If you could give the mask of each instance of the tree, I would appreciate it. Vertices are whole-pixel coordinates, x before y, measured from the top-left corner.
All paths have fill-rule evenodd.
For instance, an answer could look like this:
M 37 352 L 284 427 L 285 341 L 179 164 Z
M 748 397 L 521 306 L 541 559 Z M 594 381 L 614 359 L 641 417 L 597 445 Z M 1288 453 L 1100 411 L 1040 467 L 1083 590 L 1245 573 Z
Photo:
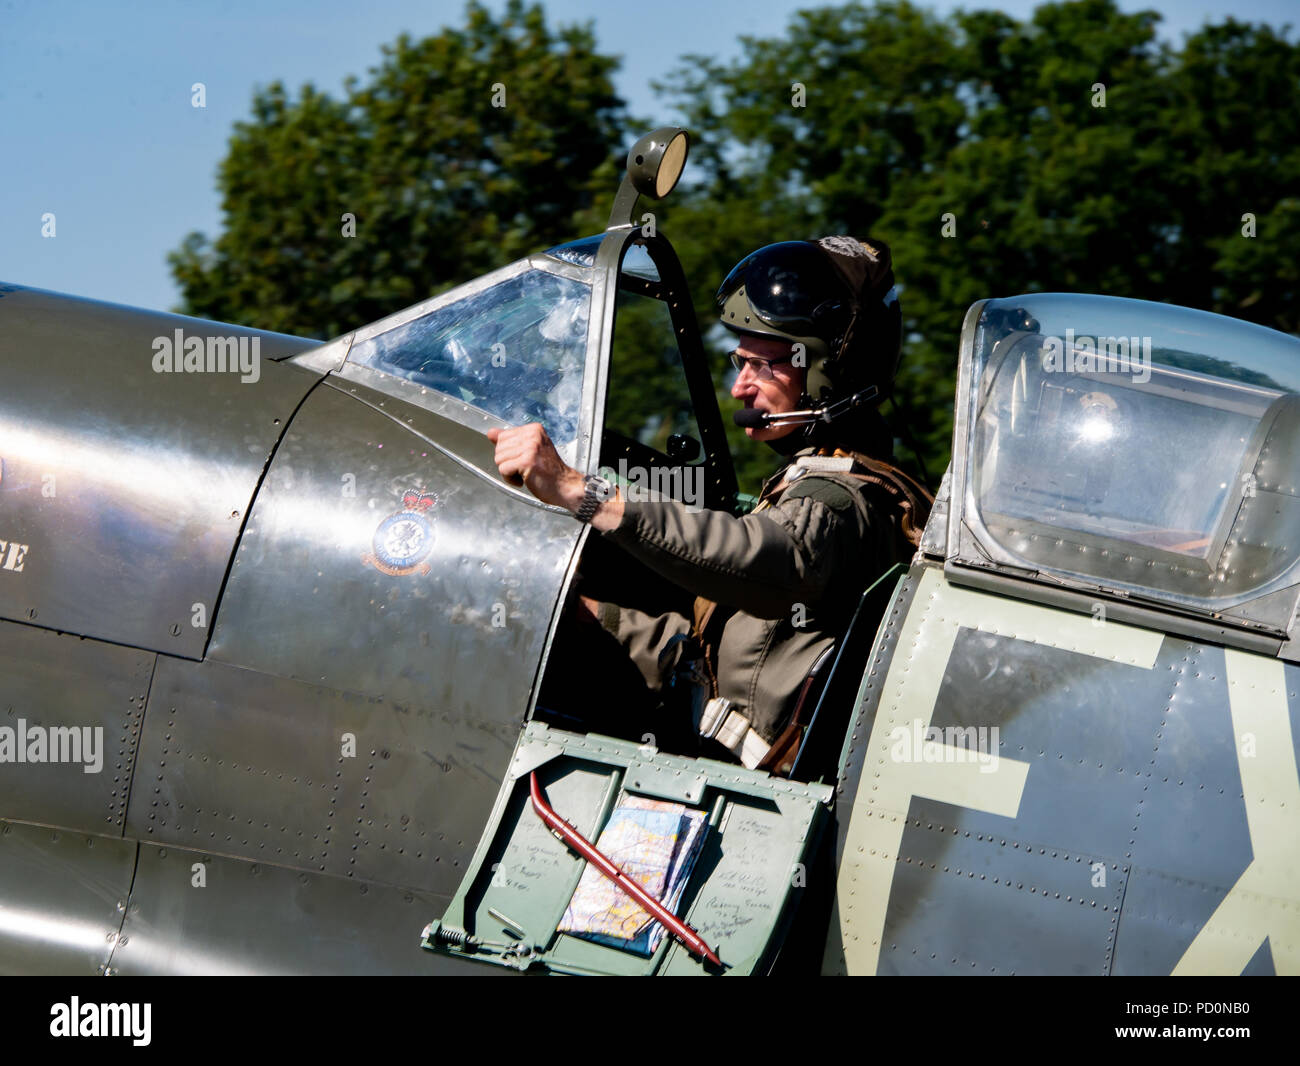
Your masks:
M 1268 28 L 1229 21 L 1189 36 L 1180 51 L 1157 42 L 1157 12 L 1122 13 L 1111 0 L 1041 5 L 1025 23 L 994 11 L 956 12 L 943 19 L 902 1 L 799 11 L 779 40 L 742 38 L 743 55 L 728 65 L 695 55 L 664 84 L 708 146 L 692 156 L 696 181 L 667 212 L 664 223 L 697 285 L 696 303 L 704 322 L 711 321 L 710 287 L 741 254 L 768 241 L 832 233 L 871 234 L 892 245 L 907 334 L 900 385 L 903 418 L 919 436 L 927 467 L 936 478 L 948 459 L 959 328 L 966 308 L 977 299 L 1035 291 L 1086 291 L 1186 304 L 1298 331 L 1296 244 L 1300 207 L 1293 178 L 1300 160 L 1300 115 L 1290 104 L 1300 88 L 1300 47 Z
M 610 81 L 618 60 L 597 53 L 590 27 L 547 28 L 542 7 L 511 0 L 499 23 L 479 3 L 468 4 L 466 25 L 417 41 L 401 36 L 364 84 L 349 78 L 344 101 L 305 86 L 295 101 L 278 81 L 255 95 L 251 120 L 237 124 L 219 173 L 224 228 L 215 241 L 192 232 L 168 258 L 189 314 L 322 337 L 338 335 L 540 248 L 572 238 L 570 219 L 592 199 L 597 174 L 608 176 L 610 153 L 625 140 L 623 106 Z
M 702 329 L 715 340 L 715 376 L 724 413 L 734 409 L 712 293 L 741 255 L 772 241 L 844 233 L 881 238 L 892 247 L 905 318 L 905 346 L 895 424 L 910 426 L 933 482 L 948 461 L 959 328 L 967 306 L 982 297 L 1071 290 L 1169 301 L 1300 331 L 1296 172 L 1300 165 L 1300 46 L 1270 28 L 1228 20 L 1188 36 L 1178 50 L 1157 40 L 1157 12 L 1122 13 L 1113 0 L 1044 4 L 1025 22 L 996 11 L 956 12 L 943 18 L 900 0 L 799 11 L 779 39 L 741 38 L 742 54 L 732 63 L 691 55 L 658 88 L 685 116 L 694 139 L 685 181 L 666 203 L 645 205 L 681 255 Z M 220 173 L 226 224 L 216 242 L 192 233 L 170 258 L 190 313 L 320 336 L 337 335 L 520 256 L 603 228 L 628 143 L 653 123 L 630 124 L 609 80 L 617 61 L 596 54 L 590 28 L 547 29 L 541 8 L 512 0 L 499 24 L 471 2 L 466 25 L 417 42 L 401 37 L 364 85 L 351 80 L 341 102 L 306 86 L 293 101 L 278 83 L 255 96 L 252 120 L 238 125 Z M 686 401 L 659 352 L 636 355 L 637 374 L 611 381 L 611 409 L 629 420 L 643 408 L 666 435 Z M 773 460 L 730 426 L 741 485 L 753 491 Z M 355 237 L 342 236 L 344 212 L 355 216 Z

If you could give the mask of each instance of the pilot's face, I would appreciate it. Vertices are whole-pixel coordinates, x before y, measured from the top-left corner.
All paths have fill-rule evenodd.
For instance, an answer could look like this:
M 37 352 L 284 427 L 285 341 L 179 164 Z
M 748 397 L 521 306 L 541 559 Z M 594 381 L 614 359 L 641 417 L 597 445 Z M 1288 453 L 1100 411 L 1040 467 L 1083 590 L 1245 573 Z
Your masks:
M 796 410 L 799 398 L 804 390 L 806 368 L 794 366 L 790 361 L 792 344 L 775 338 L 743 335 L 739 339 L 737 354 L 743 359 L 749 360 L 739 372 L 731 391 L 732 397 L 744 402 L 744 406 L 768 413 Z M 749 438 L 758 441 L 775 440 L 791 433 L 800 427 L 789 425 L 778 427 L 746 427 L 744 431 Z

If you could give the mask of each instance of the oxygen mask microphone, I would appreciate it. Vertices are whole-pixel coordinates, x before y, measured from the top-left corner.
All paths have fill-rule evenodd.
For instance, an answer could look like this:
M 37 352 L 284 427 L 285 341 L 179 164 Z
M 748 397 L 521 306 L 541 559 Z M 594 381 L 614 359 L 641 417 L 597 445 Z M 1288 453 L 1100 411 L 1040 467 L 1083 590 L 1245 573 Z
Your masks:
M 733 414 L 733 421 L 738 427 L 760 429 L 807 425 L 818 422 L 830 422 L 851 410 L 873 400 L 878 394 L 878 390 L 874 385 L 843 400 L 802 410 L 766 413 L 753 408 L 743 409 Z

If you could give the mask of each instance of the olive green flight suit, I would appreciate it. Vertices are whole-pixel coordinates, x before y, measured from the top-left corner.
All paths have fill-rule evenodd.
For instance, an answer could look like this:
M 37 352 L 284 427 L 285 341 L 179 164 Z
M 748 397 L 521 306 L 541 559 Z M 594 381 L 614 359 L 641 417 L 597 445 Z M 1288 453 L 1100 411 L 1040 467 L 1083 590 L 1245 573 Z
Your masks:
M 895 517 L 875 501 L 869 487 L 839 471 L 806 468 L 803 464 L 831 465 L 806 448 L 765 484 L 759 507 L 741 518 L 719 511 L 693 512 L 678 502 L 627 503 L 620 526 L 603 534 L 663 577 L 694 594 L 716 602 L 726 618 L 717 646 L 717 695 L 730 700 L 769 745 L 789 720 L 804 680 L 817 656 L 845 631 L 864 589 L 898 559 Z M 686 651 L 693 620 L 677 613 L 656 615 L 603 603 L 600 620 L 626 650 L 652 690 L 662 689 Z

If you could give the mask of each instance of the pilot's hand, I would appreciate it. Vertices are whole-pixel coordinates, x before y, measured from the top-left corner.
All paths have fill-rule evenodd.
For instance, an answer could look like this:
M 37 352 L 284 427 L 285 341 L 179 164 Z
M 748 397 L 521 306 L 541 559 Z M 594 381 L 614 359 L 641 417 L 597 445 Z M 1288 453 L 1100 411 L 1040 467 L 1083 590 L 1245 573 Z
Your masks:
M 522 484 L 542 502 L 567 508 L 575 512 L 580 507 L 585 491 L 583 474 L 564 463 L 542 425 L 538 422 L 522 426 L 487 430 L 487 438 L 496 445 L 494 459 L 504 480 L 514 484 Z

